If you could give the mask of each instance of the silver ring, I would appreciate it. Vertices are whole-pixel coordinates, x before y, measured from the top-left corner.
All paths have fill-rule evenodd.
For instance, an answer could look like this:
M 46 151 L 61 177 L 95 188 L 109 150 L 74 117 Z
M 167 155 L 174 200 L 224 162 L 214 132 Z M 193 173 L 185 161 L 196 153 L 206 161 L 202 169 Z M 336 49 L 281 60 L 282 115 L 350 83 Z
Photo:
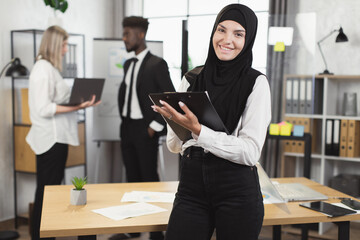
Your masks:
M 174 115 L 169 115 L 171 116 L 167 118 L 170 120 L 171 120 L 173 116 Z

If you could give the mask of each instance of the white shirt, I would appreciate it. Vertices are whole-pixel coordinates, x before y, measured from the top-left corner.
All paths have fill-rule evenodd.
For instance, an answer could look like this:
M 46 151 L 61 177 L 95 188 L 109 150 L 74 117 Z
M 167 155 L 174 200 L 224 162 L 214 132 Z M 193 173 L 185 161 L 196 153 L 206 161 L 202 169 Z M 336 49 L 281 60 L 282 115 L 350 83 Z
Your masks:
M 76 112 L 63 113 L 55 115 L 56 111 L 56 105 L 68 102 L 70 97 L 70 88 L 61 76 L 58 70 L 49 62 L 45 60 L 38 60 L 35 64 L 31 72 L 29 79 L 29 101 L 30 117 L 32 125 L 28 134 L 26 137 L 26 141 L 37 155 L 41 154 L 47 151 L 56 143 L 61 143 L 73 145 L 79 145 L 77 125 L 77 116 Z
M 136 89 L 138 73 L 141 65 L 145 57 L 149 51 L 148 47 L 146 49 L 139 53 L 136 57 L 138 60 L 136 63 L 134 71 L 134 76 L 132 88 L 131 104 L 130 109 L 131 109 L 130 116 L 131 119 L 141 119 L 143 118 L 143 114 L 142 114 L 139 102 Z M 124 105 L 122 111 L 122 116 L 127 116 L 127 112 L 128 98 L 130 87 L 131 77 L 131 73 L 133 69 L 134 63 L 135 62 L 131 62 L 125 77 L 126 90 L 125 94 L 125 98 Z M 149 126 L 155 131 L 159 132 L 163 130 L 164 126 L 156 121 L 152 121 Z
M 132 119 L 142 119 L 143 117 L 138 99 L 136 88 L 137 82 L 138 73 L 141 65 L 146 55 L 149 51 L 147 48 L 144 50 L 135 57 L 139 60 L 136 63 L 134 71 L 134 76 L 133 83 L 131 91 L 132 91 L 131 105 L 130 108 L 131 108 L 130 117 Z M 128 94 L 129 96 L 131 77 L 131 73 L 133 69 L 134 63 L 135 62 L 131 62 L 125 77 L 126 90 L 125 97 L 124 106 L 122 112 L 122 116 L 127 116 Z
M 223 132 L 217 132 L 201 124 L 201 131 L 199 136 L 192 134 L 193 138 L 189 140 L 184 144 L 176 135 L 168 125 L 167 127 L 168 131 L 167 136 L 167 145 L 170 151 L 176 153 L 183 153 L 185 149 L 191 146 L 195 146 L 202 147 L 205 152 L 210 152 L 216 156 L 223 158 L 235 163 L 251 166 L 254 166 L 260 157 L 262 148 L 266 137 L 268 125 L 270 124 L 271 118 L 271 103 L 270 88 L 267 80 L 264 75 L 260 75 L 256 80 L 252 92 L 249 96 L 243 113 L 236 128 L 232 134 L 228 135 Z M 178 92 L 185 92 L 189 86 L 188 81 L 184 77 L 178 90 Z

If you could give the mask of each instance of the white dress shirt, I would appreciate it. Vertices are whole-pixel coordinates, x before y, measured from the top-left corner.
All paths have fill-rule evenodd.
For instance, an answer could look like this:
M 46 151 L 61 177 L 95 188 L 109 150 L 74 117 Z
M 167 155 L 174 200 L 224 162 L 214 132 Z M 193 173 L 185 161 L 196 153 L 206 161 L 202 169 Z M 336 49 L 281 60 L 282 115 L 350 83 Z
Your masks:
M 192 134 L 193 138 L 184 143 L 179 139 L 169 126 L 167 126 L 167 145 L 170 151 L 176 153 L 183 153 L 185 149 L 191 146 L 195 146 L 202 147 L 205 152 L 210 152 L 216 156 L 223 158 L 235 163 L 250 166 L 254 166 L 260 157 L 262 148 L 266 137 L 268 125 L 270 124 L 271 118 L 271 101 L 269 83 L 264 75 L 257 76 L 257 78 L 252 91 L 248 98 L 244 111 L 234 132 L 230 136 L 223 132 L 217 132 L 201 124 L 201 131 L 199 136 Z M 189 86 L 188 81 L 184 77 L 178 90 L 178 92 L 185 92 Z
M 72 112 L 56 114 L 56 105 L 68 102 L 70 97 L 71 90 L 56 68 L 48 61 L 40 59 L 35 64 L 31 72 L 29 79 L 29 101 L 30 117 L 32 125 L 28 134 L 26 137 L 26 141 L 37 155 L 44 153 L 50 149 L 55 143 L 61 143 L 73 145 L 79 145 L 77 122 L 77 116 L 76 112 Z
M 133 83 L 131 91 L 132 91 L 130 111 L 130 118 L 133 119 L 142 119 L 143 115 L 141 111 L 140 105 L 137 94 L 136 87 L 137 83 L 137 79 L 140 67 L 145 57 L 149 51 L 149 49 L 147 48 L 141 52 L 137 55 L 135 56 L 138 60 L 136 63 L 134 71 L 134 76 Z M 125 77 L 126 90 L 125 94 L 125 98 L 124 105 L 122 111 L 122 116 L 127 116 L 128 94 L 129 96 L 131 77 L 131 73 L 135 62 L 131 62 Z M 151 121 L 150 126 L 154 131 L 159 132 L 163 130 L 164 126 L 156 121 Z

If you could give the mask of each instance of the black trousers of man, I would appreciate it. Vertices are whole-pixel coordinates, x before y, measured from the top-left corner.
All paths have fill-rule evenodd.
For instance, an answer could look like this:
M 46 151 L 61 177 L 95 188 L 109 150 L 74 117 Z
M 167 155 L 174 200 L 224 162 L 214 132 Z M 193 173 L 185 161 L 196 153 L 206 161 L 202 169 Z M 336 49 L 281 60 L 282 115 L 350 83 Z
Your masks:
M 37 171 L 36 177 L 37 183 L 34 206 L 33 210 L 32 219 L 32 240 L 37 240 L 41 237 L 39 235 L 41 218 L 43 199 L 45 185 L 60 185 L 64 177 L 65 166 L 68 153 L 68 144 L 55 143 L 48 151 L 40 155 L 36 155 Z M 54 238 L 47 238 L 50 239 L 56 239 Z
M 158 141 L 158 137 L 156 134 L 152 137 L 149 136 L 148 127 L 144 119 L 136 120 L 126 118 L 122 122 L 120 130 L 122 155 L 126 170 L 127 182 L 150 182 L 159 181 L 159 176 L 157 170 Z M 163 239 L 163 235 L 162 232 L 150 232 L 150 239 L 153 240 Z

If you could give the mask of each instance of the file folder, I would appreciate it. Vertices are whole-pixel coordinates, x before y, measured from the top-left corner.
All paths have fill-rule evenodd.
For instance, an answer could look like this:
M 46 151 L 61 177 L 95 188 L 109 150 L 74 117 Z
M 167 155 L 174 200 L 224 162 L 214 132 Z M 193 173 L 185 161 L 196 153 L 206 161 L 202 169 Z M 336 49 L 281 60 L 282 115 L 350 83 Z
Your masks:
M 310 133 L 310 118 L 298 118 L 297 125 L 300 125 L 304 126 L 304 133 Z M 299 141 L 297 145 L 297 152 L 302 153 L 306 152 L 305 151 L 305 145 L 304 141 Z
M 305 114 L 306 112 L 306 83 L 306 79 L 300 79 L 299 92 L 299 113 L 301 114 Z
M 296 147 L 295 152 L 300 153 L 304 153 L 304 142 L 302 141 L 296 141 Z M 303 119 L 304 118 L 295 118 L 295 125 L 299 125 L 304 126 Z
M 292 113 L 296 113 L 295 114 L 299 113 L 299 80 L 294 78 L 293 80 L 292 87 Z
M 291 152 L 297 152 L 298 146 L 298 142 L 301 142 L 299 141 L 292 140 L 291 143 Z M 290 123 L 294 126 L 295 124 L 296 126 L 298 122 L 298 118 L 296 117 L 294 117 L 290 119 Z M 292 130 L 293 132 L 293 127 Z
M 305 109 L 305 113 L 308 114 L 313 114 L 312 96 L 312 86 L 313 82 L 311 78 L 307 78 L 309 79 L 306 79 L 306 92 Z
M 347 147 L 348 139 L 348 120 L 344 119 L 342 119 L 341 122 L 340 139 L 340 145 L 339 156 L 343 157 L 347 157 L 347 151 L 348 145 Z
M 313 110 L 314 108 L 313 114 L 322 114 L 323 112 L 323 99 L 324 83 L 324 79 L 315 79 L 313 92 L 312 96 L 313 102 Z
M 282 141 L 284 142 L 283 148 L 284 146 L 284 152 L 292 152 L 292 147 L 291 149 L 292 141 L 290 140 L 286 140 Z M 285 117 L 285 121 L 291 123 L 291 119 L 293 118 L 289 117 Z
M 333 120 L 329 119 L 327 119 L 326 122 L 326 128 L 325 145 L 325 155 L 332 155 L 332 142 L 333 136 L 332 138 L 333 130 Z
M 170 92 L 166 93 L 153 93 L 149 94 L 151 101 L 158 106 L 162 106 L 160 99 L 166 102 L 179 112 L 183 112 L 179 105 L 179 101 L 183 102 L 197 117 L 200 123 L 216 131 L 220 131 L 229 134 L 224 124 L 209 99 L 207 92 Z M 179 138 L 183 141 L 185 141 L 192 138 L 189 130 L 185 128 L 173 121 L 165 117 L 163 118 L 169 125 Z
M 349 120 L 348 127 L 348 141 L 347 145 L 348 145 L 347 153 L 347 157 L 358 157 L 359 155 L 359 148 L 360 142 L 359 144 L 360 138 L 359 140 L 360 134 L 360 122 L 355 120 Z
M 332 150 L 332 155 L 337 156 L 339 156 L 339 152 L 340 146 L 339 142 L 340 140 L 340 121 L 339 119 L 335 119 L 333 122 L 333 133 Z
M 288 113 L 292 113 L 292 79 L 287 79 L 286 82 L 286 105 L 285 112 Z

